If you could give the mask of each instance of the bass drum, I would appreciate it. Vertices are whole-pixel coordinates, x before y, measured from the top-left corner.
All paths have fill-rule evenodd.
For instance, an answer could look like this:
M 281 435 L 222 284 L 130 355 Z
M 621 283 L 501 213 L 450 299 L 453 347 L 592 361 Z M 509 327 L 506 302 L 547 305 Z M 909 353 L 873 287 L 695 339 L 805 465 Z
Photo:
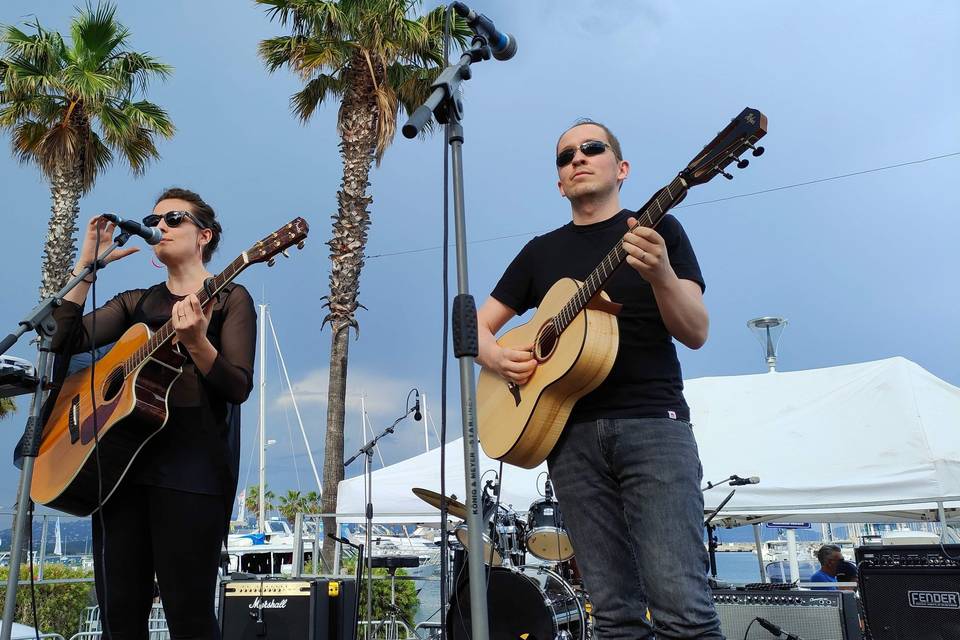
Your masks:
M 522 637 L 540 640 L 585 640 L 586 620 L 581 600 L 570 586 L 555 573 L 542 567 L 528 565 L 514 568 L 495 567 L 489 568 L 489 583 L 487 593 L 490 640 L 516 640 Z M 454 640 L 468 640 L 472 637 L 469 582 L 466 578 L 459 583 L 452 597 L 447 616 L 447 638 Z

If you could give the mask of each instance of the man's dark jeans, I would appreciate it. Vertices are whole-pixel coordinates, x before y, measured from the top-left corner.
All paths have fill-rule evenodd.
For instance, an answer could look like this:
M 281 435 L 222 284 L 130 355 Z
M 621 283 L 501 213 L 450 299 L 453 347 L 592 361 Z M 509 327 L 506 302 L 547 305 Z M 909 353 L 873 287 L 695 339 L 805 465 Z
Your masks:
M 649 418 L 640 419 L 606 419 L 569 425 L 548 460 L 551 477 L 586 587 L 594 607 L 595 635 L 598 639 L 685 638 L 723 639 L 707 580 L 708 558 L 703 541 L 703 499 L 700 488 L 702 474 L 696 442 L 689 423 L 681 420 Z M 645 618 L 649 607 L 653 625 Z

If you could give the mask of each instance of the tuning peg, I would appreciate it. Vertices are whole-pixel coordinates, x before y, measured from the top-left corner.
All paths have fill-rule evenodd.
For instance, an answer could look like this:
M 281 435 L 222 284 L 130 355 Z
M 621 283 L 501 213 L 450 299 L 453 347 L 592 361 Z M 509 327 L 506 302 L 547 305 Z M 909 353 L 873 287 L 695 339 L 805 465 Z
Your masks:
M 271 267 L 275 265 L 275 258 L 270 258 L 267 263 L 267 267 Z
M 289 258 L 290 256 L 287 249 L 285 249 L 281 251 L 281 253 L 284 257 Z
M 716 165 L 715 169 L 718 173 L 728 180 L 732 180 L 733 179 L 733 175 L 727 172 L 722 168 Z
M 305 244 L 305 242 L 304 241 L 300 241 L 297 245 L 298 250 L 302 250 Z
M 756 147 L 748 142 L 746 143 L 747 147 L 753 150 L 752 154 L 755 158 L 760 156 L 764 153 L 765 149 L 763 146 Z
M 746 168 L 749 164 L 749 160 L 745 159 L 741 159 L 731 153 L 729 156 L 732 160 L 736 162 L 737 168 L 742 169 Z

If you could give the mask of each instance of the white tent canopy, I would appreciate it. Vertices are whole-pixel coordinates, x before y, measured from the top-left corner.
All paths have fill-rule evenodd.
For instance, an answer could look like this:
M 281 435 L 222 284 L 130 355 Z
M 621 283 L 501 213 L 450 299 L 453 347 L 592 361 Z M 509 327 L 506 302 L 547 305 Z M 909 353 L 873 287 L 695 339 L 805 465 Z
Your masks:
M 960 389 L 942 381 L 909 360 L 899 357 L 879 361 L 796 372 L 704 378 L 687 381 L 685 393 L 689 402 L 706 480 L 719 481 L 733 474 L 760 477 L 760 484 L 740 487 L 717 519 L 729 525 L 772 520 L 819 522 L 874 522 L 894 520 L 937 520 L 938 503 L 943 503 L 949 519 L 960 519 Z M 373 472 L 373 500 L 378 521 L 435 522 L 438 511 L 412 495 L 412 487 L 440 490 L 439 448 Z M 546 467 L 529 470 L 504 465 L 502 501 L 522 512 L 539 497 L 537 477 Z M 363 477 L 342 481 L 338 494 L 338 512 L 343 522 L 361 522 L 364 509 Z M 462 498 L 464 492 L 462 443 L 458 440 L 447 444 L 447 491 Z M 730 491 L 720 486 L 705 493 L 706 511 L 712 511 Z M 499 463 L 481 455 L 480 472 L 498 468 Z

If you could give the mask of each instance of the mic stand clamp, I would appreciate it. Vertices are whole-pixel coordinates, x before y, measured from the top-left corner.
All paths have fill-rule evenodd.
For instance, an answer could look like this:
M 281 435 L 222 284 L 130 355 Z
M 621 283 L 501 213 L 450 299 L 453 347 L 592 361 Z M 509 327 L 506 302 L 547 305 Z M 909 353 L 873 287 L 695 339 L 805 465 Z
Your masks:
M 718 539 L 715 533 L 715 527 L 711 524 L 714 518 L 730 500 L 736 492 L 734 488 L 718 506 L 715 510 L 708 515 L 704 522 L 706 528 L 708 539 L 708 547 L 710 571 L 714 583 L 717 583 L 717 573 L 716 554 L 718 546 Z
M 372 564 L 372 529 L 374 513 L 372 491 L 372 464 L 373 454 L 378 441 L 389 434 L 393 434 L 396 426 L 415 410 L 410 408 L 403 415 L 399 417 L 381 433 L 365 444 L 343 464 L 345 468 L 361 455 L 365 456 L 364 466 L 365 488 L 367 499 L 365 514 L 365 539 L 367 583 L 367 624 L 365 628 L 365 635 L 368 639 L 373 621 Z M 362 572 L 358 570 L 358 591 L 362 577 Z M 358 564 L 364 560 L 362 552 L 358 558 Z
M 123 246 L 130 237 L 131 233 L 125 231 L 118 234 L 110 246 L 99 255 L 93 264 L 86 265 L 79 275 L 75 275 L 55 294 L 43 300 L 20 321 L 18 330 L 6 336 L 0 343 L 0 354 L 6 353 L 26 331 L 36 331 L 38 338 L 37 382 L 32 398 L 30 414 L 23 433 L 15 451 L 15 460 L 19 460 L 21 469 L 13 524 L 8 578 L 0 634 L 0 640 L 10 640 L 16 608 L 16 594 L 24 549 L 34 463 L 39 451 L 42 433 L 41 416 L 45 390 L 49 388 L 48 371 L 49 356 L 57 326 L 52 314 L 55 309 L 62 305 L 63 297 L 89 275 L 106 266 L 105 258 L 117 248 Z

